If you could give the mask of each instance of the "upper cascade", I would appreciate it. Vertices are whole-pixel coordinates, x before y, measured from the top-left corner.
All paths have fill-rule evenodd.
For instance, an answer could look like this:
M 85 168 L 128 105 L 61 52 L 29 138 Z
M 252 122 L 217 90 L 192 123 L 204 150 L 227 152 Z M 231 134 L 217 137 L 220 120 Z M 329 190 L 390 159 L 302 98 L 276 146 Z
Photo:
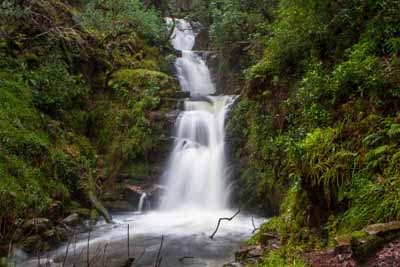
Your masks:
M 171 42 L 173 46 L 176 50 L 183 51 L 192 50 L 193 47 L 195 43 L 196 34 L 192 27 L 192 25 L 188 22 L 182 19 L 178 19 L 166 18 L 167 24 L 171 26 L 175 23 L 175 27 L 173 33 Z
M 210 72 L 204 60 L 192 50 L 195 43 L 196 33 L 191 24 L 183 19 L 175 19 L 167 18 L 166 21 L 171 27 L 175 22 L 175 27 L 173 33 L 171 43 L 176 50 L 182 51 L 182 56 L 175 61 L 175 65 L 177 72 L 177 76 L 179 80 L 182 90 L 189 92 L 192 96 L 197 95 L 213 95 L 216 91 Z

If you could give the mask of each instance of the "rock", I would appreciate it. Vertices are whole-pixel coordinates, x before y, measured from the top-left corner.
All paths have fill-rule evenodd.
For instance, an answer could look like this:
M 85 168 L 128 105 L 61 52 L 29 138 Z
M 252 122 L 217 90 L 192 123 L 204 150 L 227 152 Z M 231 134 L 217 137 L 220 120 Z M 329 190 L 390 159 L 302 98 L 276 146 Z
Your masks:
M 245 259 L 247 260 L 249 258 L 261 258 L 264 253 L 264 249 L 259 245 L 252 245 L 254 246 L 250 246 L 242 248 L 235 252 L 235 261 L 241 261 Z
M 208 30 L 205 28 L 201 28 L 196 37 L 195 42 L 193 49 L 194 50 L 209 50 L 210 39 Z
M 248 254 L 250 250 L 250 247 L 246 247 L 242 248 L 238 249 L 240 250 L 235 251 L 235 261 L 240 261 L 246 259 Z
M 334 252 L 339 254 L 344 253 L 351 253 L 351 240 L 354 238 L 350 235 L 343 235 L 335 237 L 335 247 Z
M 107 201 L 109 202 L 104 202 L 104 205 L 109 209 L 116 211 L 134 211 L 138 208 L 127 201 Z
M 23 240 L 21 244 L 24 251 L 25 250 L 27 252 L 32 252 L 39 249 L 40 250 L 42 250 L 44 244 L 40 235 L 34 235 L 32 236 L 28 236 Z
M 145 192 L 143 190 L 140 186 L 130 185 L 126 185 L 124 191 L 124 199 L 130 204 L 137 207 L 138 204 L 140 200 L 141 195 Z
M 276 236 L 272 233 L 262 233 L 260 236 L 260 244 L 264 246 L 268 246 L 270 242 L 268 241 L 276 239 Z
M 36 232 L 40 233 L 44 231 L 49 228 L 50 224 L 50 223 L 49 219 L 45 218 L 34 218 L 24 222 L 23 227 L 24 231 L 27 232 Z
M 164 191 L 164 189 L 163 187 L 158 185 L 154 185 L 150 190 L 148 190 L 147 194 L 147 198 L 150 202 L 150 203 L 153 208 L 156 207 L 159 202 L 160 198 L 162 195 Z
M 385 242 L 385 240 L 381 237 L 374 235 L 369 235 L 363 238 L 352 238 L 351 243 L 351 249 L 355 258 L 359 260 L 364 260 L 374 251 L 380 248 Z
M 253 258 L 258 258 L 262 257 L 262 256 L 264 252 L 264 251 L 261 246 L 253 246 L 255 247 L 251 247 L 250 251 L 248 253 L 248 257 Z
M 73 213 L 71 214 L 62 220 L 62 224 L 63 223 L 69 226 L 76 226 L 80 224 L 81 222 L 79 215 L 77 213 Z
M 393 222 L 386 223 L 382 223 L 370 225 L 366 227 L 362 230 L 370 235 L 381 235 L 390 232 L 400 232 L 400 221 L 391 221 Z

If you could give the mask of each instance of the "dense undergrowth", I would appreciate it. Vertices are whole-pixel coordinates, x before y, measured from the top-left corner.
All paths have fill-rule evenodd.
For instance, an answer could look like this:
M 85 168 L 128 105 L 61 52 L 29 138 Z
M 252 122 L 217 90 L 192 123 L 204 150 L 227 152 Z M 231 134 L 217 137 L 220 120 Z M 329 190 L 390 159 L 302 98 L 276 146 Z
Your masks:
M 335 235 L 350 233 L 369 224 L 400 219 L 400 88 L 400 2 L 396 0 L 362 1 L 285 1 L 203 0 L 194 16 L 209 24 L 213 43 L 221 58 L 220 71 L 222 76 L 234 76 L 228 85 L 230 92 L 240 92 L 241 96 L 232 113 L 229 125 L 235 156 L 240 165 L 238 178 L 241 186 L 241 199 L 244 205 L 268 215 L 276 215 L 261 230 L 278 232 L 285 244 L 284 249 L 269 257 L 281 256 L 289 261 L 294 254 L 290 248 L 303 249 L 330 246 Z
M 5 0 L 0 3 L 0 256 L 7 252 L 9 244 L 22 241 L 25 249 L 30 250 L 46 249 L 51 242 L 64 240 L 66 234 L 58 228 L 48 227 L 47 232 L 40 233 L 29 225 L 30 219 L 40 217 L 49 218 L 52 225 L 74 211 L 85 218 L 96 219 L 99 213 L 107 217 L 98 198 L 115 187 L 117 177 L 124 162 L 145 161 L 154 147 L 158 145 L 163 125 L 154 121 L 151 113 L 167 111 L 172 105 L 167 99 L 176 89 L 176 82 L 168 73 L 170 64 L 165 59 L 169 50 L 167 32 L 161 15 L 151 7 L 145 8 L 139 0 L 106 0 L 84 1 L 42 0 Z

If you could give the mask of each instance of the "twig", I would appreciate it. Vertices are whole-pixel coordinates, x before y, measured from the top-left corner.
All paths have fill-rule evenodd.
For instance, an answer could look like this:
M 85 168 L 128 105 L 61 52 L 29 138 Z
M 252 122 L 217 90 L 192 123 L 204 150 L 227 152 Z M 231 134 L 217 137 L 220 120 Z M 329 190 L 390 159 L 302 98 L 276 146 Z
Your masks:
M 36 249 L 37 251 L 36 250 L 37 256 L 37 263 L 38 265 L 36 266 L 40 267 L 41 266 L 40 259 L 40 254 L 39 249 L 40 251 L 40 246 L 41 242 L 38 242 L 38 245 Z M 38 231 L 37 218 L 34 218 L 34 223 L 35 227 L 36 237 L 38 237 Z
M 210 239 L 213 239 L 214 236 L 217 232 L 219 228 L 221 221 L 226 220 L 230 221 L 237 216 L 240 212 L 240 207 L 239 209 L 232 217 L 228 218 L 220 218 L 218 221 L 217 227 L 216 228 L 214 232 L 210 235 Z
M 103 256 L 103 267 L 106 267 L 106 250 L 107 252 L 108 243 L 106 243 L 104 247 Z
M 160 267 L 162 259 L 161 253 L 163 245 L 164 240 L 164 236 L 162 234 L 160 246 L 157 254 L 155 265 L 155 267 Z
M 11 240 L 9 244 L 9 248 L 7 257 L 7 261 L 10 262 L 11 262 L 11 254 L 13 250 L 13 241 Z
M 47 254 L 46 263 L 46 267 L 50 267 L 51 266 L 50 259 L 50 251 L 48 251 Z
M 127 224 L 127 254 L 129 260 L 130 257 L 130 226 L 131 225 Z
M 77 234 L 75 230 L 74 234 L 73 239 L 74 237 L 74 247 L 73 256 L 75 257 L 76 256 L 76 252 L 77 238 Z
M 91 227 L 89 227 L 88 237 L 87 242 L 87 267 L 90 267 L 90 243 L 91 231 Z
M 70 243 L 71 243 L 71 239 L 68 239 L 68 241 L 65 254 L 63 259 L 62 266 L 63 267 L 65 266 L 65 263 L 68 255 Z
M 253 234 L 258 230 L 260 229 L 256 227 L 254 222 L 254 218 L 255 217 L 251 216 L 252 223 L 254 230 L 253 228 L 252 234 Z

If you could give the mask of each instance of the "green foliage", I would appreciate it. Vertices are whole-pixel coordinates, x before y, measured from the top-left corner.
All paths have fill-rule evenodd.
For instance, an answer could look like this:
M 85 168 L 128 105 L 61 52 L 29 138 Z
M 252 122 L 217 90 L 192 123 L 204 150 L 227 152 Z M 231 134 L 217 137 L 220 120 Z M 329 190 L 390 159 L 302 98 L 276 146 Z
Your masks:
M 156 10 L 146 10 L 138 0 L 114 1 L 64 1 L 54 0 L 20 1 L 0 1 L 0 34 L 3 38 L 0 42 L 0 240 L 0 248 L 13 239 L 13 244 L 27 237 L 15 232 L 25 220 L 36 217 L 47 217 L 53 222 L 59 221 L 74 210 L 93 220 L 99 216 L 97 211 L 88 212 L 89 206 L 101 209 L 101 204 L 95 198 L 103 192 L 115 188 L 114 183 L 122 165 L 130 158 L 146 157 L 151 149 L 158 144 L 159 126 L 151 120 L 149 113 L 165 107 L 161 98 L 176 90 L 174 80 L 160 71 L 160 66 L 166 61 L 161 53 L 167 40 L 165 23 Z
M 297 259 L 292 257 L 290 257 L 281 251 L 283 250 L 279 250 L 275 251 L 271 251 L 271 252 L 267 254 L 267 256 L 263 258 L 263 260 L 262 264 L 258 264 L 257 266 L 264 267 L 306 267 L 306 264 L 301 259 Z
M 300 177 L 302 184 L 306 190 L 316 197 L 321 192 L 324 198 L 317 198 L 320 206 L 324 204 L 329 207 L 333 204 L 338 204 L 338 195 L 343 186 L 347 185 L 351 178 L 353 165 L 354 166 L 357 154 L 339 147 L 335 143 L 336 134 L 334 130 L 330 128 L 323 129 L 317 128 L 302 141 L 299 146 L 294 148 L 292 153 L 289 154 L 289 160 L 288 165 L 291 171 L 291 175 Z
M 399 116 L 400 100 L 398 92 L 400 65 L 398 60 L 400 27 L 399 16 L 400 6 L 398 0 L 366 1 L 289 1 L 281 0 L 272 12 L 272 22 L 265 19 L 254 29 L 234 34 L 228 34 L 227 40 L 245 39 L 249 36 L 257 36 L 252 45 L 246 47 L 243 58 L 258 53 L 254 58 L 262 57 L 243 73 L 247 83 L 243 86 L 241 102 L 233 110 L 230 128 L 237 147 L 235 152 L 240 160 L 244 201 L 265 212 L 271 207 L 269 197 L 280 191 L 280 197 L 274 197 L 275 203 L 280 202 L 280 216 L 269 221 L 261 231 L 275 231 L 291 246 L 301 246 L 307 244 L 316 247 L 333 243 L 329 239 L 340 233 L 350 233 L 372 223 L 399 220 L 399 206 L 396 200 L 400 198 L 399 187 Z M 323 242 L 315 242 L 305 237 L 311 231 L 316 231 L 312 236 L 320 238 Z M 221 19 L 215 21 L 215 27 L 225 19 L 220 12 Z M 238 55 L 225 54 L 225 61 Z M 241 18 L 247 15 L 227 12 Z M 233 23 L 230 29 L 236 31 L 237 24 Z M 218 10 L 232 8 L 227 4 Z M 261 44 L 263 48 L 262 53 L 257 52 Z M 263 11 L 251 10 L 249 14 Z
M 67 70 L 66 64 L 59 62 L 54 62 L 54 63 L 43 65 L 29 75 L 28 81 L 32 87 L 33 103 L 41 111 L 50 115 L 56 115 L 65 112 L 74 108 L 82 108 L 86 103 L 88 95 L 88 89 L 85 87 L 81 77 L 69 74 Z
M 86 6 L 84 12 L 80 15 L 76 16 L 76 20 L 82 24 L 89 31 L 98 31 L 103 32 L 105 38 L 114 38 L 120 35 L 130 34 L 134 35 L 137 34 L 141 37 L 146 39 L 150 43 L 159 44 L 166 40 L 166 35 L 167 33 L 166 26 L 161 17 L 155 10 L 151 9 L 147 10 L 139 0 L 95 0 L 89 2 Z

